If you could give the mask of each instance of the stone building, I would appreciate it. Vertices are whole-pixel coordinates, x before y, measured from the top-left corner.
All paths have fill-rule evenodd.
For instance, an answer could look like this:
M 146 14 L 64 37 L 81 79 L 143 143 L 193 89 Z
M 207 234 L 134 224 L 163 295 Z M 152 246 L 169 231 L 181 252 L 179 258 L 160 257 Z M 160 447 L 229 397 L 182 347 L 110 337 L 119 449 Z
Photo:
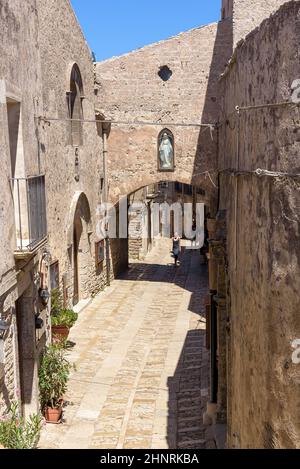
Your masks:
M 213 125 L 217 122 L 219 112 L 217 79 L 224 70 L 231 53 L 231 32 L 228 21 L 192 30 L 169 39 L 143 48 L 120 57 L 116 57 L 95 65 L 97 96 L 97 107 L 110 119 L 114 121 L 109 138 L 108 177 L 111 182 L 110 198 L 115 200 L 148 185 L 156 184 L 163 180 L 198 185 L 210 195 L 211 200 L 216 197 L 215 188 L 203 172 L 209 170 L 216 177 L 217 133 Z M 173 134 L 175 145 L 175 172 L 163 173 L 158 171 L 157 149 L 159 135 L 166 129 Z M 222 42 L 217 38 L 222 30 Z M 130 121 L 131 125 L 123 124 Z M 228 48 L 228 54 L 223 52 Z
M 2 163 L 1 210 L 0 317 L 0 411 L 8 407 L 12 400 L 19 400 L 25 415 L 38 409 L 37 369 L 40 355 L 51 334 L 49 315 L 51 305 L 41 298 L 41 291 L 50 294 L 50 289 L 61 288 L 66 306 L 71 306 L 91 297 L 104 288 L 119 271 L 127 267 L 128 252 L 127 240 L 112 239 L 109 243 L 105 232 L 99 232 L 99 225 L 105 214 L 99 213 L 98 206 L 107 200 L 107 181 L 105 173 L 105 135 L 110 131 L 99 122 L 103 119 L 95 105 L 93 60 L 69 1 L 63 0 L 47 2 L 38 0 L 22 1 L 3 1 L 0 7 L 1 39 L 0 90 Z
M 41 154 L 46 166 L 46 182 L 48 201 L 49 246 L 51 253 L 54 272 L 59 270 L 59 283 L 64 293 L 64 298 L 67 303 L 74 304 L 96 293 L 104 286 L 106 279 L 106 269 L 104 264 L 99 270 L 95 269 L 96 214 L 98 205 L 103 197 L 103 186 L 100 181 L 103 176 L 103 158 L 102 125 L 97 126 L 94 98 L 94 81 L 92 56 L 69 2 L 58 0 L 48 2 L 42 1 L 37 2 L 39 18 L 40 36 L 40 47 L 43 90 L 43 110 L 41 114 L 47 120 L 41 120 L 39 127 Z M 66 119 L 88 120 L 93 122 L 73 122 Z
M 299 78 L 299 24 L 300 2 L 291 1 L 285 4 L 240 42 L 221 80 L 224 113 L 221 117 L 219 139 L 221 143 L 219 152 L 220 188 L 220 215 L 226 211 L 226 218 L 217 222 L 216 246 L 213 246 L 219 267 L 220 285 L 216 282 L 217 298 L 220 302 L 220 325 L 222 354 L 226 356 L 227 380 L 224 359 L 222 363 L 219 403 L 219 411 L 225 415 L 226 391 L 227 384 L 227 401 L 228 443 L 229 447 L 300 448 L 300 435 L 299 366 L 292 362 L 292 342 L 300 336 L 300 325 L 298 307 L 298 296 L 300 281 L 298 213 L 299 195 L 299 107 L 292 104 L 292 83 Z M 269 5 L 277 7 L 280 2 L 263 2 L 264 7 Z M 225 266 L 226 285 L 223 276 Z M 241 107 L 237 113 L 235 106 Z
M 40 353 L 51 336 L 49 320 L 50 304 L 44 294 L 54 288 L 61 287 L 66 305 L 75 305 L 95 295 L 128 265 L 128 253 L 133 258 L 142 258 L 155 240 L 150 226 L 144 239 L 139 235 L 143 220 L 148 218 L 160 182 L 194 186 L 205 204 L 210 242 L 209 275 L 211 294 L 208 319 L 211 356 L 211 401 L 205 418 L 209 422 L 227 425 L 228 447 L 291 448 L 300 447 L 298 367 L 292 360 L 292 343 L 300 334 L 297 310 L 299 283 L 299 238 L 298 227 L 299 185 L 298 154 L 299 110 L 292 100 L 292 84 L 298 77 L 300 1 L 222 0 L 222 20 L 95 65 L 69 0 L 3 0 L 0 6 L 1 57 L 0 62 L 0 138 L 2 153 L 0 203 L 0 413 L 14 399 L 20 400 L 25 415 L 38 407 L 37 370 Z M 99 230 L 103 218 L 115 207 L 117 215 L 134 200 L 145 202 L 147 211 L 128 215 L 138 237 L 107 237 L 107 230 Z M 175 164 L 171 171 L 159 171 L 158 142 L 165 131 L 173 139 Z M 108 204 L 104 213 L 98 209 L 103 202 Z
M 45 166 L 40 154 L 36 137 L 38 125 L 34 117 L 42 112 L 42 79 L 39 48 L 32 46 L 38 44 L 39 30 L 35 0 L 24 2 L 11 0 L 1 2 L 0 9 L 1 60 L 0 65 L 0 113 L 1 117 L 0 136 L 1 153 L 0 222 L 0 249 L 1 255 L 0 272 L 0 414 L 13 399 L 22 401 L 24 411 L 31 411 L 37 407 L 37 357 L 47 341 L 47 314 L 39 294 L 40 289 L 47 286 L 46 270 L 47 256 L 46 244 L 47 240 L 46 206 L 45 199 Z

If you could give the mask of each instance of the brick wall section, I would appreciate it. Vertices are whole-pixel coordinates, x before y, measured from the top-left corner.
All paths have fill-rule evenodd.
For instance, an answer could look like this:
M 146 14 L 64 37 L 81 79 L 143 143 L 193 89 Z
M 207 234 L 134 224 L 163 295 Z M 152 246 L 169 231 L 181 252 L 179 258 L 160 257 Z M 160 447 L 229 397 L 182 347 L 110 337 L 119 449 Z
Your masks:
M 299 365 L 293 364 L 291 342 L 300 336 L 299 307 L 298 294 L 300 287 L 300 256 L 299 220 L 300 186 L 299 181 L 288 178 L 260 178 L 251 175 L 234 178 L 223 174 L 221 181 L 221 208 L 227 209 L 228 240 L 227 247 L 230 288 L 231 319 L 229 392 L 228 399 L 229 446 L 269 448 L 299 448 Z M 229 120 L 220 130 L 220 164 L 222 168 L 238 168 L 242 170 L 253 170 L 259 167 L 264 169 L 299 173 L 299 114 L 297 108 L 287 107 L 241 112 L 240 123 L 239 157 L 237 153 L 237 118 L 231 114 L 235 105 L 243 106 L 286 101 L 290 99 L 292 81 L 299 76 L 299 24 L 300 2 L 293 1 L 286 4 L 270 19 L 249 35 L 236 51 L 236 59 L 229 69 L 224 79 L 224 121 Z
M 213 192 L 211 183 L 198 173 L 203 171 L 216 168 L 216 152 L 217 136 L 214 132 L 214 142 L 206 128 L 199 136 L 199 129 L 168 126 L 174 135 L 176 148 L 176 173 L 157 173 L 157 140 L 159 132 L 164 128 L 163 123 L 212 123 L 218 120 L 218 78 L 227 63 L 232 45 L 230 22 L 225 21 L 218 24 L 213 24 L 186 32 L 165 41 L 160 42 L 120 57 L 116 57 L 96 65 L 95 75 L 98 89 L 97 106 L 107 118 L 131 122 L 135 120 L 141 121 L 162 123 L 157 126 L 113 126 L 108 142 L 109 152 L 108 166 L 111 201 L 145 186 L 164 180 L 200 183 L 208 192 Z M 167 65 L 173 72 L 172 77 L 164 83 L 158 75 L 159 67 Z

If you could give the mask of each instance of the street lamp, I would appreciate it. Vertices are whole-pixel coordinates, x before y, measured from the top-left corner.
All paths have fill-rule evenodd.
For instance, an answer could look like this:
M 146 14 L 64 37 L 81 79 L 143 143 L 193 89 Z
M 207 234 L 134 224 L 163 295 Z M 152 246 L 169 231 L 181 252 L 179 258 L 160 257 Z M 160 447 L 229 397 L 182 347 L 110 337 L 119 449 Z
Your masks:
M 46 306 L 47 306 L 50 296 L 50 294 L 48 288 L 40 288 L 39 293 L 40 298 L 43 305 Z

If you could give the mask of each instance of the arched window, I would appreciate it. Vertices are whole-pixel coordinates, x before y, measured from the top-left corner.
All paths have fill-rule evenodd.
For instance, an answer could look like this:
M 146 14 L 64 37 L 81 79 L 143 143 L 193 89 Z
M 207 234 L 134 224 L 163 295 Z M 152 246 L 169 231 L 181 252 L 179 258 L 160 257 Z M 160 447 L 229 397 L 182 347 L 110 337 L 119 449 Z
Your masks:
M 83 141 L 82 123 L 81 121 L 83 118 L 82 104 L 83 94 L 83 88 L 81 74 L 78 66 L 75 63 L 72 67 L 70 78 L 70 88 L 67 94 L 68 100 L 68 109 L 69 119 L 73 119 L 70 123 L 70 144 L 74 146 L 78 146 L 82 145 Z

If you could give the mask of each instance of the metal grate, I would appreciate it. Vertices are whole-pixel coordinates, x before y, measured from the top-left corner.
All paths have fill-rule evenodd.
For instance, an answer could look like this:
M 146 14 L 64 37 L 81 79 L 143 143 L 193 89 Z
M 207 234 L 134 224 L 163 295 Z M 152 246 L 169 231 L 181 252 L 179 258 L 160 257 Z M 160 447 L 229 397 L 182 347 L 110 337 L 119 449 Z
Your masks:
M 33 251 L 40 242 L 47 237 L 46 197 L 45 194 L 45 176 L 43 175 L 25 178 L 12 178 L 12 187 L 14 198 L 16 228 L 17 246 L 17 250 L 22 251 Z

